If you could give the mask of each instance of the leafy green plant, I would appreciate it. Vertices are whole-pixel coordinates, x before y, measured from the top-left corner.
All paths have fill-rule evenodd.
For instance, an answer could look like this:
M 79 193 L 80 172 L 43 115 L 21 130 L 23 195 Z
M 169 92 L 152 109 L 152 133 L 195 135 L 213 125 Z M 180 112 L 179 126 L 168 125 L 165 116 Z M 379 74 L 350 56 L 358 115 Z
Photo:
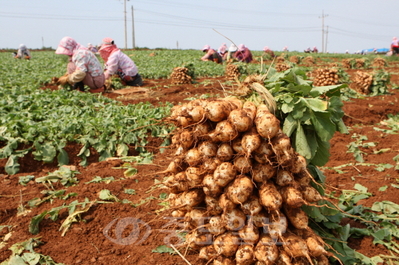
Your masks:
M 127 177 L 132 177 L 137 174 L 138 170 L 134 167 L 134 165 L 145 164 L 151 164 L 152 162 L 153 157 L 151 153 L 141 153 L 140 155 L 136 156 L 131 156 L 121 157 L 120 159 L 124 161 L 125 162 L 122 166 L 118 167 L 114 167 L 114 169 L 126 169 L 125 173 L 124 171 L 124 176 Z
M 101 200 L 117 202 L 121 202 L 121 200 L 114 195 L 107 189 L 104 189 L 99 192 L 99 197 Z
M 1 265 L 26 265 L 24 264 L 35 265 L 45 264 L 48 265 L 63 265 L 63 263 L 56 263 L 51 257 L 35 252 L 34 248 L 44 243 L 37 238 L 31 238 L 25 241 L 13 244 L 10 248 L 12 252 L 11 256 L 8 259 L 1 263 Z
M 381 121 L 381 125 L 384 125 L 390 128 L 392 129 L 390 129 L 380 128 L 375 126 L 373 129 L 377 131 L 383 132 L 389 134 L 397 134 L 399 131 L 399 115 L 387 114 L 388 119 Z
M 168 247 L 165 245 L 161 245 L 152 250 L 153 253 L 163 253 L 176 254 L 176 253 L 172 248 Z
M 52 183 L 60 182 L 62 185 L 67 186 L 71 186 L 77 184 L 78 182 L 76 175 L 76 174 L 80 174 L 80 172 L 72 170 L 68 167 L 60 167 L 60 169 L 53 172 L 49 172 L 47 176 L 40 177 L 35 179 L 36 183 L 41 183 L 45 185 L 48 184 L 52 187 Z
M 50 220 L 54 221 L 58 219 L 59 214 L 61 210 L 66 209 L 68 210 L 68 216 L 61 226 L 60 230 L 64 230 L 62 231 L 63 236 L 72 223 L 78 221 L 80 214 L 88 211 L 97 201 L 89 201 L 86 197 L 83 202 L 78 202 L 77 200 L 72 202 L 68 205 L 64 205 L 50 209 L 51 210 L 46 210 L 32 218 L 29 225 L 29 232 L 32 234 L 36 234 L 40 232 L 39 226 L 41 221 L 47 216 Z
M 319 87 L 312 87 L 310 81 L 306 80 L 306 73 L 298 68 L 292 68 L 282 73 L 269 72 L 268 77 L 265 81 L 265 86 L 273 96 L 277 104 L 277 110 L 276 115 L 283 123 L 282 128 L 284 133 L 291 138 L 293 147 L 312 164 L 318 166 L 322 166 L 328 162 L 329 156 L 330 141 L 336 131 L 343 133 L 349 133 L 342 120 L 344 113 L 342 109 L 343 104 L 340 98 L 340 89 L 346 87 L 344 84 L 331 86 Z
M 34 179 L 35 177 L 32 175 L 28 175 L 26 176 L 20 176 L 19 179 L 19 184 L 24 185 L 22 186 L 26 186 L 28 182 Z
M 41 199 L 39 198 L 34 198 L 28 201 L 28 206 L 32 208 L 40 205 L 45 202 L 50 201 L 48 202 L 52 203 L 54 199 L 58 198 L 59 199 L 65 200 L 71 197 L 76 196 L 77 196 L 77 193 L 68 193 L 67 195 L 63 195 L 65 194 L 65 190 L 58 190 L 54 191 L 50 190 L 45 190 L 41 192 L 41 193 L 45 195 L 45 197 Z
M 381 255 L 378 257 L 369 258 L 358 253 L 353 256 L 359 258 L 363 264 L 376 264 L 379 262 L 384 262 L 384 259 L 399 259 L 399 245 L 394 239 L 399 239 L 399 231 L 398 227 L 399 223 L 399 205 L 389 201 L 375 202 L 371 208 L 365 207 L 362 205 L 356 205 L 360 200 L 365 199 L 371 196 L 366 187 L 356 184 L 355 186 L 355 190 L 344 190 L 339 197 L 335 197 L 339 202 L 340 207 L 345 214 L 363 224 L 365 228 L 352 228 L 348 225 L 346 225 L 346 231 L 347 237 L 352 237 L 373 236 L 373 244 L 379 244 L 384 246 L 392 252 L 396 254 L 389 257 Z
M 347 152 L 352 153 L 354 154 L 355 160 L 362 163 L 363 161 L 364 163 L 363 155 L 367 154 L 361 150 L 360 147 L 365 148 L 371 147 L 375 147 L 377 145 L 373 142 L 363 143 L 363 141 L 368 140 L 367 136 L 354 134 L 353 133 L 352 138 L 357 138 L 356 141 L 349 143 Z
M 387 94 L 388 92 L 388 86 L 390 83 L 390 79 L 391 75 L 387 72 L 383 70 L 381 70 L 374 73 L 373 80 L 370 89 L 371 93 L 369 94 L 372 96 Z
M 113 176 L 102 178 L 99 176 L 94 177 L 91 181 L 85 182 L 85 184 L 95 183 L 99 183 L 104 182 L 102 183 L 108 184 L 116 180 L 114 178 Z

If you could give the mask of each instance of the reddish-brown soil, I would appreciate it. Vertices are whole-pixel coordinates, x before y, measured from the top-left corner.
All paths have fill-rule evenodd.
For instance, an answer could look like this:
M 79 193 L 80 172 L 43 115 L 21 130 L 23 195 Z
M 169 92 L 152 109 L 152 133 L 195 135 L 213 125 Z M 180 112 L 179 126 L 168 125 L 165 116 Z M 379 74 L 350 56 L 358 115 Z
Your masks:
M 26 206 L 30 199 L 46 197 L 40 192 L 48 188 L 31 180 L 25 187 L 17 183 L 20 176 L 32 175 L 41 177 L 60 168 L 54 163 L 47 164 L 34 160 L 31 154 L 20 160 L 21 169 L 18 174 L 9 176 L 4 170 L 6 159 L 0 160 L 0 226 L 11 226 L 0 229 L 0 262 L 6 259 L 12 254 L 8 248 L 15 244 L 37 236 L 43 244 L 34 249 L 38 252 L 51 257 L 57 262 L 68 264 L 188 264 L 178 255 L 152 252 L 156 247 L 170 243 L 178 244 L 179 239 L 174 232 L 179 226 L 170 220 L 170 210 L 162 211 L 160 194 L 168 191 L 157 188 L 156 184 L 164 178 L 159 172 L 165 169 L 173 157 L 174 150 L 159 153 L 160 139 L 151 139 L 149 144 L 156 155 L 152 165 L 137 165 L 138 174 L 130 178 L 124 177 L 123 161 L 118 159 L 98 162 L 96 156 L 91 157 L 89 166 L 81 167 L 77 155 L 81 147 L 72 143 L 66 148 L 70 156 L 70 165 L 77 167 L 79 184 L 68 188 L 56 183 L 54 189 L 66 189 L 65 194 L 76 192 L 77 196 L 66 200 L 56 199 L 33 208 Z M 353 100 L 344 103 L 345 123 L 350 129 L 350 135 L 336 133 L 331 142 L 331 157 L 327 165 L 322 169 L 327 178 L 327 190 L 338 192 L 343 189 L 354 189 L 354 185 L 358 183 L 366 187 L 374 195 L 361 203 L 370 207 L 374 202 L 387 200 L 399 203 L 398 190 L 389 185 L 398 183 L 398 172 L 393 168 L 380 172 L 371 167 L 358 165 L 345 167 L 343 174 L 327 168 L 356 162 L 352 153 L 347 152 L 349 143 L 354 141 L 353 134 L 367 136 L 367 142 L 374 142 L 377 146 L 370 148 L 363 148 L 365 163 L 380 164 L 395 164 L 393 159 L 399 152 L 399 135 L 384 133 L 373 128 L 389 115 L 399 113 L 399 92 L 390 88 L 392 94 Z M 179 103 L 190 97 L 206 94 L 224 94 L 221 85 L 226 79 L 222 78 L 199 79 L 196 84 L 184 85 L 172 85 L 169 80 L 146 80 L 144 86 L 149 91 L 122 95 L 115 93 L 105 93 L 104 96 L 119 100 L 125 104 L 132 104 L 146 100 L 156 105 L 163 102 Z M 76 200 L 83 201 L 86 197 L 91 201 L 98 200 L 98 192 L 104 189 L 109 190 L 120 199 L 126 199 L 136 204 L 143 203 L 136 207 L 124 203 L 94 204 L 88 212 L 81 214 L 81 220 L 73 224 L 63 237 L 59 228 L 68 215 L 66 210 L 61 211 L 58 220 L 54 221 L 46 218 L 40 223 L 40 232 L 36 235 L 29 234 L 28 228 L 31 218 L 47 210 Z M 390 253 L 383 247 L 373 245 L 371 237 L 365 237 L 361 239 L 349 239 L 349 246 L 370 257 Z M 206 264 L 197 258 L 197 252 L 179 248 L 180 251 L 191 264 Z M 399 84 L 399 67 L 391 66 L 386 69 L 391 75 L 391 84 Z M 104 178 L 113 176 L 117 181 L 108 184 L 102 183 L 84 184 L 97 176 Z M 7 239 L 3 248 L 1 242 L 10 231 L 12 236 Z M 131 195 L 124 192 L 125 189 L 134 189 L 137 194 Z M 17 214 L 22 206 L 26 208 L 25 214 Z M 384 191 L 379 191 L 379 187 L 390 186 Z M 387 148 L 386 152 L 373 152 Z M 360 225 L 351 220 L 353 226 Z M 354 70 L 347 70 L 350 75 Z M 121 234 L 114 233 L 120 230 Z

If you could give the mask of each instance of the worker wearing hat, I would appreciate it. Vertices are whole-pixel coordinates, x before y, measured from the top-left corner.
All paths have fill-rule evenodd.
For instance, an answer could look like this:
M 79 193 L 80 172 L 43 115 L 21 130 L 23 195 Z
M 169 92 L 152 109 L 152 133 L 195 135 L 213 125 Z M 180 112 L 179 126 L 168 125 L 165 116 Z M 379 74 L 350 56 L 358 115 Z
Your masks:
M 201 59 L 203 61 L 212 61 L 218 63 L 222 63 L 222 58 L 218 52 L 210 47 L 210 45 L 205 45 L 202 49 L 203 52 L 206 53 Z
M 105 63 L 105 78 L 108 79 L 114 75 L 118 75 L 121 79 L 123 84 L 130 86 L 142 86 L 143 82 L 142 78 L 138 72 L 138 68 L 132 59 L 124 53 L 117 47 L 112 38 L 104 38 L 100 50 L 99 48 L 99 53 Z

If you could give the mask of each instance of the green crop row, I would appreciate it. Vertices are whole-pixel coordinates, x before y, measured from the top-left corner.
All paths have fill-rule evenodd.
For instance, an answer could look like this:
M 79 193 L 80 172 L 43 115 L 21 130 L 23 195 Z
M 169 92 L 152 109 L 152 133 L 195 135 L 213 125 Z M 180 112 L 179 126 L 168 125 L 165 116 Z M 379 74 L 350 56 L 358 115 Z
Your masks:
M 31 152 L 36 160 L 46 162 L 51 162 L 56 159 L 59 165 L 69 164 L 69 156 L 64 148 L 70 143 L 81 144 L 81 149 L 78 155 L 81 159 L 81 165 L 87 165 L 87 159 L 92 153 L 92 149 L 96 150 L 100 156 L 100 161 L 112 156 L 126 156 L 132 148 L 142 153 L 146 152 L 145 147 L 149 135 L 166 139 L 173 126 L 161 122 L 163 118 L 169 116 L 171 105 L 167 104 L 159 107 L 155 107 L 149 103 L 143 103 L 132 105 L 124 105 L 117 101 L 91 93 L 82 93 L 77 91 L 40 89 L 44 83 L 49 82 L 52 77 L 64 74 L 67 61 L 66 57 L 56 55 L 52 52 L 37 52 L 32 55 L 32 60 L 21 60 L 12 58 L 10 54 L 4 53 L 0 54 L 2 64 L 0 70 L 0 138 L 0 158 L 9 158 L 4 170 L 9 174 L 16 174 L 20 168 L 19 159 Z

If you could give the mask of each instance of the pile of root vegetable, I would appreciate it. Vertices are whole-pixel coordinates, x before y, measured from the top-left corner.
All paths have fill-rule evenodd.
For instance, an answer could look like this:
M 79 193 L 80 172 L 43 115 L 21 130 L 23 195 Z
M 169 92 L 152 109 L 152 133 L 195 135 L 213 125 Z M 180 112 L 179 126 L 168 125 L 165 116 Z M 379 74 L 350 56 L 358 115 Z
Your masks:
M 172 144 L 176 149 L 175 158 L 163 173 L 168 174 L 164 183 L 168 188 L 170 193 L 168 198 L 169 204 L 173 211 L 172 216 L 184 224 L 186 233 L 184 248 L 198 252 L 199 257 L 209 264 L 329 264 L 328 258 L 334 256 L 326 250 L 327 244 L 308 225 L 308 215 L 301 209 L 301 205 L 314 205 L 323 198 L 311 184 L 313 179 L 307 170 L 307 161 L 293 149 L 289 138 L 280 130 L 280 122 L 265 104 L 256 105 L 249 101 L 243 101 L 232 97 L 214 100 L 197 99 L 185 104 L 175 106 L 169 119 L 176 124 L 177 129 L 172 139 Z
M 373 75 L 368 73 L 357 71 L 354 76 L 352 87 L 357 91 L 360 93 L 365 94 L 369 94 L 370 92 L 370 86 L 372 85 L 373 79 Z
M 314 86 L 323 86 L 334 85 L 338 84 L 339 78 L 338 73 L 337 75 L 338 71 L 336 68 L 331 68 L 333 69 L 328 68 L 322 69 L 324 68 L 318 68 L 320 69 L 315 69 L 313 74 L 314 78 L 313 82 Z
M 189 84 L 193 82 L 192 78 L 189 74 L 189 69 L 185 67 L 175 67 L 172 72 L 170 76 L 170 80 L 171 79 L 173 84 Z
M 240 71 L 238 66 L 233 64 L 227 64 L 225 70 L 225 76 L 230 79 L 234 79 L 240 76 Z

